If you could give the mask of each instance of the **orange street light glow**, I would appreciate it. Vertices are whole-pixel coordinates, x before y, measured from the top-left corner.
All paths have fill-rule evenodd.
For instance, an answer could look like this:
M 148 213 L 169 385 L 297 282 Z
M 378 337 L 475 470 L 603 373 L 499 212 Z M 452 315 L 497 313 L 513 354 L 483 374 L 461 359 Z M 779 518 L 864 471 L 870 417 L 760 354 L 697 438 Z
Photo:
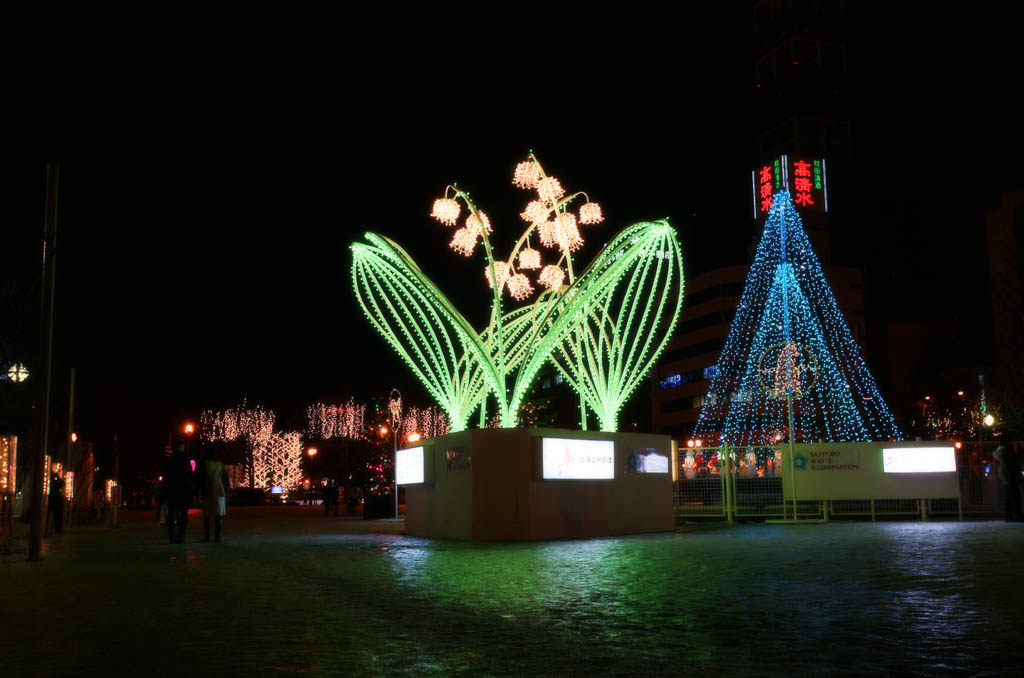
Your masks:
M 410 442 L 415 442 L 419 441 L 421 437 L 419 433 L 410 433 L 407 438 L 409 443 Z
M 383 436 L 388 434 L 388 430 L 387 426 L 381 426 L 379 430 L 380 435 Z
M 307 452 L 310 457 L 312 457 L 316 455 L 318 451 L 316 447 L 310 447 L 312 448 L 308 448 Z
M 186 424 L 184 429 L 187 434 L 191 434 L 194 432 L 194 428 L 193 424 L 189 423 L 187 424 Z
M 78 434 L 73 432 L 72 434 L 71 432 L 71 441 L 72 443 L 77 442 L 78 436 L 76 435 Z

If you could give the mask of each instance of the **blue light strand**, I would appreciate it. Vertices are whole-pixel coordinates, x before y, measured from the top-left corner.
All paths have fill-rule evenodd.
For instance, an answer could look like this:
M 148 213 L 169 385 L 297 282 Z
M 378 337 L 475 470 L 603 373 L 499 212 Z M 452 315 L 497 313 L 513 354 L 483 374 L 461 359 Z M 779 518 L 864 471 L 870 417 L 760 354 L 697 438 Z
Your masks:
M 792 342 L 812 358 L 803 357 L 803 367 L 814 384 L 794 402 L 794 437 L 797 442 L 824 440 L 834 442 L 902 439 L 899 430 L 872 377 L 834 297 L 787 191 L 776 193 L 739 305 L 692 437 L 707 440 L 720 440 L 735 445 L 777 444 L 787 438 L 788 425 L 785 399 L 766 390 L 762 361 L 773 348 Z

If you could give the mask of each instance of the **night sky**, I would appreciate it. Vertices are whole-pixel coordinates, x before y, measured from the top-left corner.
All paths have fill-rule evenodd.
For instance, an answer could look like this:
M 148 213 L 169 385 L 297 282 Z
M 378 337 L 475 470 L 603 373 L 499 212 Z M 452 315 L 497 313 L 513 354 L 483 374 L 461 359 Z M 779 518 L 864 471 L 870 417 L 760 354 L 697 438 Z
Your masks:
M 7 351 L 30 350 L 23 362 L 39 361 L 31 335 L 37 321 L 44 161 L 62 161 L 57 301 L 56 410 L 65 410 L 67 368 L 79 368 L 78 429 L 102 447 L 118 431 L 125 458 L 156 456 L 170 430 L 205 408 L 233 405 L 244 396 L 275 408 L 284 424 L 300 428 L 306 402 L 380 396 L 396 385 L 426 405 L 407 371 L 365 321 L 352 296 L 347 245 L 369 229 L 398 239 L 476 324 L 487 310 L 481 259 L 464 260 L 446 249 L 450 233 L 428 217 L 431 202 L 451 180 L 470 190 L 495 223 L 499 250 L 520 232 L 518 214 L 528 197 L 510 185 L 512 168 L 531 148 L 568 189 L 584 189 L 605 208 L 604 236 L 640 219 L 667 217 L 679 229 L 689 275 L 723 264 L 742 264 L 751 238 L 749 171 L 758 158 L 749 5 L 601 15 L 582 9 L 453 13 L 369 13 L 311 4 L 266 13 L 204 4 L 140 10 L 91 8 L 6 20 L 0 45 L 6 68 L 4 184 L 2 265 L 7 284 L 29 301 L 28 328 L 8 330 Z M 983 218 L 1003 190 L 1024 184 L 1021 125 L 1014 101 L 1021 59 L 1009 16 L 893 15 L 887 5 L 850 4 L 849 51 L 860 199 L 840 207 L 862 215 L 863 238 L 878 245 L 871 280 L 934 318 L 973 319 L 984 305 Z M 581 260 L 588 261 L 604 240 L 592 234 Z

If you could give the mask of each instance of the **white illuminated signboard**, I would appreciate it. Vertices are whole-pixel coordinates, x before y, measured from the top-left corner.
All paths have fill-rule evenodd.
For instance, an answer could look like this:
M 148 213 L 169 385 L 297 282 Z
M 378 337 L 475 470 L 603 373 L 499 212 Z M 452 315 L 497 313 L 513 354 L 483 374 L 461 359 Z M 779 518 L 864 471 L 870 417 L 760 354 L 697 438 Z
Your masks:
M 402 485 L 424 483 L 424 448 L 421 446 L 398 450 L 397 455 L 396 476 L 397 484 Z
M 614 441 L 568 439 L 556 438 L 542 438 L 543 467 L 542 479 L 566 479 L 581 480 L 614 479 Z
M 920 448 L 883 448 L 883 467 L 885 473 L 925 473 L 956 472 L 955 451 L 953 447 L 922 447 Z

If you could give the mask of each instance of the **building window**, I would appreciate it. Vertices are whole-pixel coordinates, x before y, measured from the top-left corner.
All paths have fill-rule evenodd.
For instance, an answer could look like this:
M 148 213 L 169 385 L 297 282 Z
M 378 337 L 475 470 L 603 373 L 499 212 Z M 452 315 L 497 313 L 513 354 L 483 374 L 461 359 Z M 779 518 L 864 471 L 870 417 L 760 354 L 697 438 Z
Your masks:
M 554 383 L 556 384 L 560 384 L 564 383 L 564 379 L 561 373 L 555 375 L 554 379 Z
M 717 372 L 717 365 L 713 365 L 703 369 L 703 377 L 705 380 L 709 380 L 713 379 Z
M 693 398 L 692 407 L 695 408 L 700 408 L 704 406 L 705 402 L 705 395 L 702 394 Z

